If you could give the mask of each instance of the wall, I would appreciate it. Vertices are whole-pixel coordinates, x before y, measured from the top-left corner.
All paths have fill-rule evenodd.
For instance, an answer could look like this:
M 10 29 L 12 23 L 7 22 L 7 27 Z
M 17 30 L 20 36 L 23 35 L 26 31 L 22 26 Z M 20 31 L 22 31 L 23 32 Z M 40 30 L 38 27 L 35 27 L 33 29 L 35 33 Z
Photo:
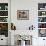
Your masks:
M 32 24 L 35 25 L 35 28 L 37 24 L 35 24 L 35 23 L 37 23 L 37 16 L 36 15 L 37 15 L 37 2 L 36 3 L 32 1 L 29 0 L 26 1 L 26 0 L 19 0 L 20 1 L 16 0 L 11 2 L 11 15 L 13 16 L 11 18 L 12 21 L 11 22 L 14 22 L 15 25 L 16 25 L 16 28 L 17 30 L 28 30 L 29 26 L 31 26 Z M 17 10 L 29 10 L 29 20 L 17 20 Z M 14 2 L 15 2 L 15 3 Z M 29 2 L 29 3 L 28 2 Z M 32 2 L 33 2 L 33 3 Z M 33 4 L 34 3 L 34 4 Z M 33 5 L 32 4 L 33 4 Z M 34 4 L 35 4 L 35 5 Z M 35 19 L 36 18 L 36 19 Z M 34 24 L 33 24 L 34 23 Z
M 18 30 L 24 30 L 25 31 L 25 30 L 28 30 L 28 27 L 31 26 L 32 24 L 35 26 L 36 31 L 35 32 L 39 32 L 37 31 L 37 0 L 35 0 L 33 1 L 33 0 L 11 0 L 11 22 L 14 23 L 14 25 L 16 25 L 16 28 L 17 30 L 16 31 L 20 32 L 20 31 L 18 31 Z M 17 20 L 17 10 L 23 10 L 24 9 L 24 10 L 29 10 L 29 20 Z M 22 31 L 21 32 L 22 32 Z M 37 34 L 37 33 L 36 33 Z M 36 35 L 37 36 L 37 35 Z
M 38 3 L 45 3 L 46 1 L 46 0 L 11 0 L 11 22 L 15 24 L 13 25 L 16 25 L 16 30 L 17 28 L 16 33 L 18 31 L 19 33 L 19 30 L 24 30 L 22 31 L 28 30 L 28 27 L 33 24 L 35 27 L 34 33 L 35 31 L 36 33 L 37 34 L 33 33 L 34 38 L 33 36 L 33 46 L 41 46 L 39 44 L 43 44 L 42 46 L 44 46 L 44 45 L 43 42 L 43 38 L 38 38 L 38 28 L 37 30 L 38 24 L 38 17 L 37 19 L 38 15 Z M 22 9 L 29 10 L 29 20 L 17 20 L 17 10 L 24 10 Z M 37 37 L 36 38 L 36 36 L 37 36 Z

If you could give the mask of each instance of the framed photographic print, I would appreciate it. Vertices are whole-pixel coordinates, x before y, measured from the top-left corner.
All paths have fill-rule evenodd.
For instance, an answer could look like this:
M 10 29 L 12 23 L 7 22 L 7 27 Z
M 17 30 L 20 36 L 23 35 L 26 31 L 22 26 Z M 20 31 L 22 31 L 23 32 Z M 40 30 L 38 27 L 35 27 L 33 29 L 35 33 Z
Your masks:
M 17 20 L 29 20 L 29 10 L 17 10 Z

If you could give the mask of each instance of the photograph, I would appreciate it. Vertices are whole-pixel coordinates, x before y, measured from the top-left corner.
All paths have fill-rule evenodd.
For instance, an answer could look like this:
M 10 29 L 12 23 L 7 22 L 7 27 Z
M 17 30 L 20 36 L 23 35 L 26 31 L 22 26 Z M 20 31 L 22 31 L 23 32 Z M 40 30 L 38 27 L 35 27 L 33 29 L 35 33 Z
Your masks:
M 29 20 L 29 10 L 17 10 L 17 19 L 20 20 Z

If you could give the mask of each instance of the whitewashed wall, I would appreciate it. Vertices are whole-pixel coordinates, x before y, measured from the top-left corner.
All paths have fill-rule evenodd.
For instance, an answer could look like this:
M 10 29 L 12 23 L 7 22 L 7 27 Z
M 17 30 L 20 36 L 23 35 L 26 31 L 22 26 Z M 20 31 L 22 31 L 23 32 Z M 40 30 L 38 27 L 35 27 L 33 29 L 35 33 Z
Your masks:
M 46 0 L 11 0 L 11 22 L 15 24 L 13 25 L 16 25 L 16 30 L 17 28 L 16 32 L 17 30 L 23 30 L 23 31 L 28 29 L 29 26 L 33 24 L 35 27 L 34 33 L 35 32 L 37 33 L 35 34 L 33 33 L 34 38 L 33 39 L 33 46 L 43 46 L 44 44 L 43 43 L 43 39 L 42 38 L 38 38 L 38 29 L 37 31 L 38 23 L 38 17 L 37 19 L 38 15 L 38 3 L 46 3 Z M 17 10 L 29 10 L 29 20 L 17 20 Z M 43 45 L 40 45 L 41 42 Z M 21 31 L 18 31 L 18 33 L 19 32 Z M 25 33 L 26 33 L 26 32 L 25 31 Z M 37 36 L 37 37 L 36 38 L 36 36 Z M 42 39 L 42 40 L 41 41 L 41 39 Z
M 12 2 L 11 2 L 11 15 L 12 16 L 11 19 L 12 21 L 11 22 L 14 22 L 15 25 L 16 25 L 16 28 L 17 30 L 27 30 L 29 28 L 29 26 L 31 26 L 32 24 L 35 25 L 35 28 L 37 24 L 35 24 L 35 23 L 37 23 L 37 16 L 36 15 L 37 15 L 37 2 L 35 3 L 35 1 L 30 1 L 30 0 L 15 0 L 14 1 L 12 0 Z M 17 10 L 29 10 L 29 20 L 17 20 Z M 34 5 L 35 4 L 35 5 Z M 34 24 L 33 24 L 34 23 Z

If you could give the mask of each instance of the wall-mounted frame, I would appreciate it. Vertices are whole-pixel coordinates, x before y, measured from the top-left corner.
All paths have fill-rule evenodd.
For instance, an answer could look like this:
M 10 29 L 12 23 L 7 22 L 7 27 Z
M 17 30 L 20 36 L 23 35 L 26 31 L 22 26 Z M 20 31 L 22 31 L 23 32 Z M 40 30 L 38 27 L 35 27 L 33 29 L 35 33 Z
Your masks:
M 29 10 L 17 10 L 17 20 L 29 20 Z

